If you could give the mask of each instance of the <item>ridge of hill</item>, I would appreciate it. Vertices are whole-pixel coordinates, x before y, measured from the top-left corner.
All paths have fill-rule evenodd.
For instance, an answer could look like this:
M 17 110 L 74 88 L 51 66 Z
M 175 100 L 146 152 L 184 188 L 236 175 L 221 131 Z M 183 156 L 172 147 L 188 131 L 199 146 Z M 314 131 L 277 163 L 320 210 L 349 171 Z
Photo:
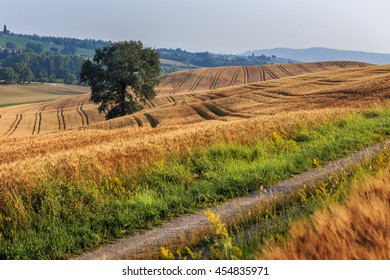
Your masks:
M 355 61 L 359 61 L 374 64 L 390 64 L 390 54 L 357 51 L 341 50 L 327 48 L 315 47 L 314 48 L 300 49 L 284 48 L 280 48 L 264 49 L 244 52 L 243 55 L 251 55 L 253 52 L 255 55 L 259 55 L 263 54 L 267 56 L 271 56 L 274 55 L 278 57 L 300 61 L 305 62 L 331 61 L 346 60 Z

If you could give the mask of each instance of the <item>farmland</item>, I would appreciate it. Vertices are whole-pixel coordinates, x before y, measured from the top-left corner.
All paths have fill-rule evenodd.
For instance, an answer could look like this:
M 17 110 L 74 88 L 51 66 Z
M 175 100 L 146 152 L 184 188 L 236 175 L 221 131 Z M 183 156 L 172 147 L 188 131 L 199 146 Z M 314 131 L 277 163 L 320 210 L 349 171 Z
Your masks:
M 48 100 L 54 100 L 66 97 L 88 92 L 89 88 L 84 87 L 67 85 L 59 84 L 31 84 L 29 85 L 16 85 L 0 86 L 0 107 L 7 107 L 13 105 L 23 104 L 34 103 L 40 102 Z
M 132 115 L 107 121 L 94 104 L 90 103 L 88 94 L 80 94 L 53 101 L 0 108 L 0 147 L 1 229 L 0 256 L 4 258 L 63 258 L 97 246 L 104 241 L 153 226 L 165 219 L 211 206 L 258 189 L 261 184 L 268 185 L 385 139 L 389 132 L 389 66 L 379 66 L 350 62 L 322 62 L 301 64 L 237 67 L 203 68 L 162 75 L 157 98 L 145 104 L 145 109 Z
M 290 84 L 291 79 L 284 79 L 279 84 L 272 80 L 291 77 L 295 75 L 314 73 L 320 73 L 328 69 L 322 76 L 311 76 L 313 80 L 311 86 L 316 83 L 318 90 L 313 96 L 320 97 L 320 92 L 328 91 L 338 83 L 337 78 L 328 80 L 329 71 L 337 71 L 332 74 L 337 77 L 338 72 L 347 74 L 346 69 L 355 69 L 357 75 L 364 73 L 357 70 L 368 65 L 366 64 L 349 62 L 325 63 L 293 64 L 284 66 L 278 65 L 238 67 L 204 68 L 174 73 L 161 76 L 161 85 L 157 89 L 158 95 L 155 99 L 146 103 L 144 112 L 114 121 L 103 122 L 104 116 L 98 113 L 97 107 L 89 101 L 89 94 L 66 98 L 53 102 L 0 109 L 0 135 L 9 136 L 25 136 L 40 133 L 49 133 L 69 129 L 82 127 L 95 128 L 117 128 L 122 126 L 149 127 L 196 123 L 207 120 L 250 118 L 259 115 L 272 114 L 284 107 L 288 110 L 292 110 L 291 105 L 297 107 L 301 100 L 299 91 L 304 84 L 308 88 L 305 75 L 294 81 L 294 89 L 297 93 L 288 93 L 285 88 L 293 89 Z M 266 81 L 260 85 L 245 86 L 261 81 Z M 263 106 L 267 104 L 276 105 L 278 102 L 279 106 Z M 41 123 L 42 127 L 36 128 L 37 123 Z M 294 99 L 298 99 L 298 105 Z M 302 106 L 307 107 L 310 103 Z

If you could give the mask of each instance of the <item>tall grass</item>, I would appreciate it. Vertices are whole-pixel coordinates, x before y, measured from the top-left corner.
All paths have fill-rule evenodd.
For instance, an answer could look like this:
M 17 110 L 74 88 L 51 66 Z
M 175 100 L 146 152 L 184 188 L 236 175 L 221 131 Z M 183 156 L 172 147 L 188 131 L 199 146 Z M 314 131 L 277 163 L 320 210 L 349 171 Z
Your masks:
M 352 193 L 342 205 L 337 205 L 318 212 L 312 217 L 294 225 L 288 234 L 288 238 L 279 242 L 279 244 L 272 243 L 257 257 L 271 259 L 351 259 L 388 260 L 390 257 L 390 219 L 388 218 L 390 214 L 390 165 L 376 178 L 371 178 L 364 180 L 364 184 L 360 181 L 355 181 L 352 187 Z
M 62 258 L 94 247 L 102 242 L 149 228 L 167 218 L 186 213 L 191 213 L 258 189 L 261 185 L 268 186 L 293 175 L 312 168 L 384 139 L 390 134 L 390 110 L 377 110 L 364 114 L 355 114 L 345 118 L 319 125 L 303 127 L 299 130 L 291 130 L 275 131 L 263 140 L 252 144 L 221 144 L 205 149 L 198 149 L 167 161 L 162 160 L 152 167 L 142 169 L 134 174 L 123 174 L 116 177 L 107 177 L 99 184 L 94 181 L 79 181 L 71 180 L 67 177 L 47 177 L 41 185 L 21 191 L 13 192 L 14 185 L 1 186 L 8 189 L 7 196 L 0 197 L 0 259 L 49 259 Z

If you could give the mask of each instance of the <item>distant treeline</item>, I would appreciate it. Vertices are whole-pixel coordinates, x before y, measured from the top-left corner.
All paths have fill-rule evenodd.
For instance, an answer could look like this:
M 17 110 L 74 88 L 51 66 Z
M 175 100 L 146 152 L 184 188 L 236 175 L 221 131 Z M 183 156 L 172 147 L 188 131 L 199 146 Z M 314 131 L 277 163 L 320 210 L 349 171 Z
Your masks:
M 9 35 L 13 36 L 42 42 L 51 43 L 67 47 L 80 48 L 92 50 L 94 50 L 98 48 L 101 48 L 110 44 L 111 44 L 111 41 L 107 41 L 90 39 L 79 39 L 64 37 L 43 36 L 35 35 L 15 34 L 12 33 Z
M 69 84 L 75 84 L 79 83 L 79 75 L 83 58 L 79 56 L 63 55 L 56 55 L 49 53 L 43 54 L 39 54 L 31 52 L 26 52 L 22 53 L 18 52 L 9 53 L 4 50 L 0 58 L 0 82 L 8 84 L 17 83 L 29 83 L 33 81 L 40 82 L 54 82 L 52 83 L 63 82 Z
M 177 49 L 169 49 L 163 48 L 158 50 L 160 54 L 160 58 L 165 59 L 177 61 L 187 64 L 192 65 L 203 67 L 231 66 L 240 66 L 259 65 L 263 65 L 273 63 L 276 58 L 275 56 L 269 57 L 264 55 L 258 56 L 243 56 L 229 55 L 215 54 L 208 52 L 198 52 L 194 53 L 188 52 L 179 48 Z

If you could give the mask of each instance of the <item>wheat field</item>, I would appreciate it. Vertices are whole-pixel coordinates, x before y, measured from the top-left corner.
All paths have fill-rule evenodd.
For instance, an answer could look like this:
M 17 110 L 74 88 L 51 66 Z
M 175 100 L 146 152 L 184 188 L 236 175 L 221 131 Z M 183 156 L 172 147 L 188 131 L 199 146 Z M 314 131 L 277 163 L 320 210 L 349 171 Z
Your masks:
M 83 128 L 100 128 L 109 129 L 127 126 L 150 127 L 195 123 L 207 120 L 220 120 L 250 118 L 260 115 L 269 115 L 284 110 L 294 110 L 294 106 L 298 108 L 295 99 L 300 99 L 301 94 L 314 96 L 310 100 L 310 108 L 321 107 L 320 92 L 327 92 L 344 81 L 337 78 L 337 74 L 349 75 L 349 70 L 356 70 L 355 80 L 345 81 L 346 87 L 360 79 L 359 73 L 361 69 L 370 68 L 368 64 L 349 62 L 325 62 L 318 63 L 238 67 L 228 67 L 206 68 L 177 72 L 161 76 L 161 82 L 157 90 L 157 97 L 145 104 L 145 110 L 130 117 L 121 118 L 114 121 L 104 122 L 104 115 L 98 113 L 97 106 L 89 101 L 89 94 L 82 94 L 49 102 L 0 108 L 0 137 L 8 137 L 33 135 L 51 133 L 65 130 Z M 307 87 L 313 88 L 314 83 L 319 90 L 307 91 Z M 294 79 L 295 75 L 301 79 Z M 311 84 L 306 81 L 311 79 Z
M 12 106 L 0 108 L 0 204 L 3 212 L 0 216 L 9 231 L 3 231 L 11 234 L 13 225 L 22 228 L 31 217 L 26 207 L 26 199 L 34 200 L 37 194 L 45 196 L 45 190 L 60 191 L 56 186 L 60 184 L 66 189 L 74 185 L 74 195 L 78 197 L 81 185 L 87 193 L 81 196 L 80 204 L 74 205 L 77 209 L 83 205 L 82 201 L 95 197 L 103 201 L 110 197 L 98 195 L 99 190 L 111 182 L 122 182 L 117 178 L 130 177 L 148 170 L 156 170 L 177 158 L 183 158 L 195 151 L 201 151 L 218 144 L 253 144 L 268 140 L 276 132 L 303 131 L 312 127 L 323 125 L 372 108 L 380 109 L 389 107 L 390 89 L 390 66 L 377 66 L 348 62 L 331 62 L 294 65 L 275 65 L 264 67 L 240 67 L 190 70 L 162 76 L 158 96 L 141 111 L 121 118 L 105 121 L 103 115 L 99 114 L 96 105 L 89 103 L 89 94 L 81 94 L 49 102 Z M 132 186 L 138 183 L 132 181 L 126 183 Z M 72 200 L 65 203 L 76 203 Z
M 265 255 L 259 256 L 260 258 L 275 259 L 287 259 L 291 260 L 300 259 L 363 260 L 388 260 L 390 257 L 390 222 L 389 218 L 390 212 L 390 203 L 389 199 L 390 195 L 390 165 L 382 173 L 375 178 L 371 178 L 367 179 L 363 182 L 355 182 L 352 195 L 348 197 L 344 204 L 334 206 L 330 209 L 314 215 L 310 222 L 307 221 L 294 225 L 291 231 L 291 238 L 281 246 L 271 245 L 264 251 Z
M 358 67 L 344 68 L 338 67 L 333 70 L 323 71 L 278 79 L 196 92 L 195 97 L 184 94 L 175 93 L 175 97 L 182 96 L 183 104 L 169 102 L 164 96 L 166 103 L 128 116 L 108 121 L 98 114 L 96 106 L 88 102 L 88 95 L 80 95 L 47 103 L 8 107 L 0 109 L 0 179 L 2 187 L 13 186 L 17 188 L 28 189 L 38 184 L 43 178 L 63 176 L 68 179 L 101 181 L 103 178 L 123 172 L 131 172 L 146 165 L 164 158 L 172 154 L 185 153 L 196 147 L 202 147 L 221 142 L 248 143 L 270 134 L 275 130 L 281 131 L 293 126 L 301 126 L 318 123 L 369 107 L 387 105 L 390 94 L 389 78 L 390 66 L 375 66 L 363 67 L 358 63 L 350 63 Z M 317 64 L 304 65 L 309 70 Z M 163 98 L 161 92 L 154 102 Z M 171 75 L 184 75 L 179 72 Z

